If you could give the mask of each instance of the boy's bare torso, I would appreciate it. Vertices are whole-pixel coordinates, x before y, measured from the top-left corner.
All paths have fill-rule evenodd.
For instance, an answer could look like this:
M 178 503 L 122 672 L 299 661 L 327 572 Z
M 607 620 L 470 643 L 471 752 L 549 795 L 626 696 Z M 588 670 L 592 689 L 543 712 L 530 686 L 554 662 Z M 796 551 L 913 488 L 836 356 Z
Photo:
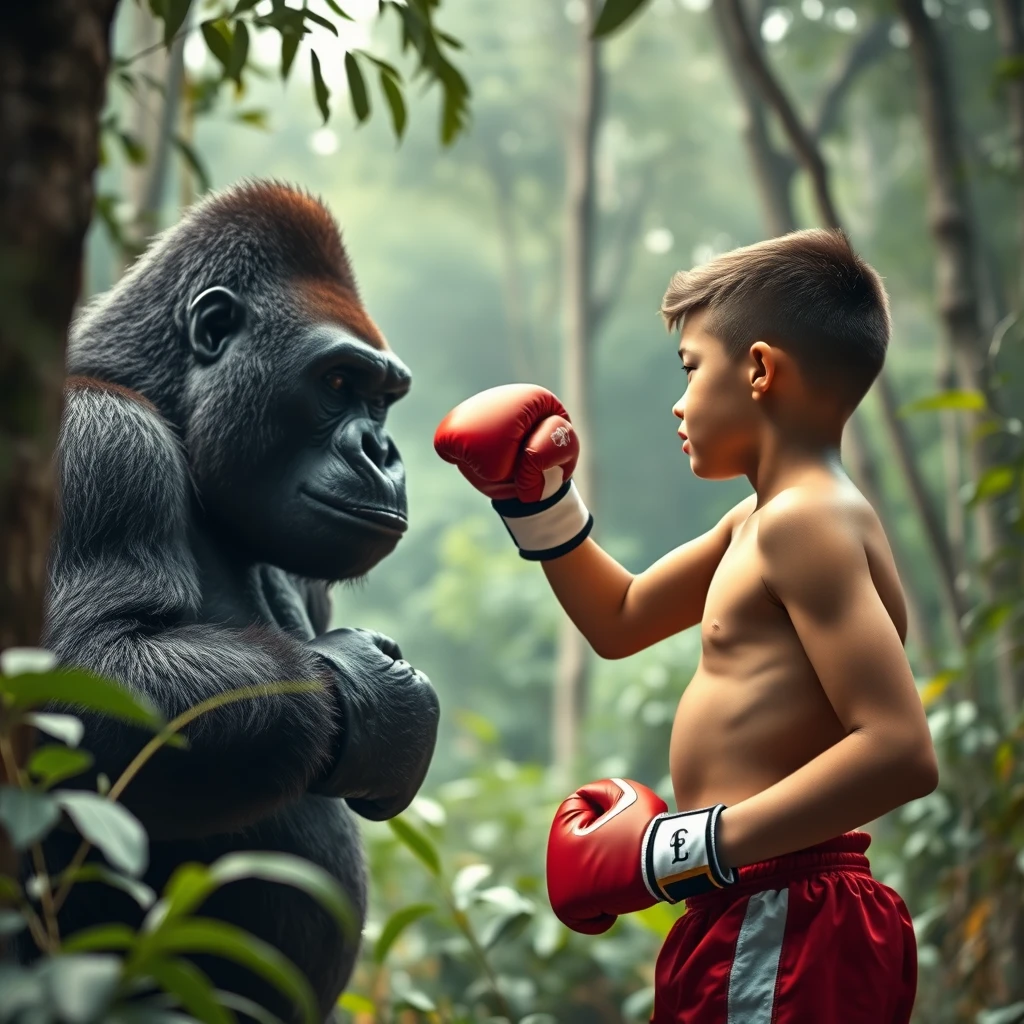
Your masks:
M 760 512 L 752 495 L 733 510 L 732 539 L 711 580 L 701 623 L 701 655 L 697 670 L 680 700 L 673 727 L 670 750 L 670 767 L 677 806 L 682 809 L 721 803 L 731 806 L 773 785 L 843 738 L 844 730 L 821 687 L 787 613 L 764 581 L 757 539 Z M 825 474 L 800 486 L 813 489 L 817 501 L 825 490 L 836 511 L 862 539 L 874 585 L 902 640 L 906 637 L 906 603 L 887 539 L 873 509 L 852 485 Z M 806 549 L 793 551 L 792 558 L 813 560 L 816 552 Z

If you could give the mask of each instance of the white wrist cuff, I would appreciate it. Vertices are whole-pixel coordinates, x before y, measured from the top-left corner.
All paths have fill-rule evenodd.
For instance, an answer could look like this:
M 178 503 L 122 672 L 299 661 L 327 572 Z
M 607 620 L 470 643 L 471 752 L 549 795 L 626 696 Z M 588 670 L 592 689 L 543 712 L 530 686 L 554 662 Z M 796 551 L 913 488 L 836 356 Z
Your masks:
M 584 541 L 593 527 L 593 517 L 584 504 L 573 481 L 569 479 L 551 497 L 538 502 L 525 503 L 514 499 L 492 501 L 492 505 L 499 514 L 520 551 L 522 557 L 529 560 L 549 560 L 568 553 Z
M 660 814 L 652 820 L 645 835 L 641 854 L 644 883 L 653 898 L 674 904 L 693 896 L 719 889 L 736 881 L 736 873 L 730 868 L 725 871 L 719 863 L 716 847 L 716 832 L 719 816 L 726 806 L 719 805 L 689 812 Z

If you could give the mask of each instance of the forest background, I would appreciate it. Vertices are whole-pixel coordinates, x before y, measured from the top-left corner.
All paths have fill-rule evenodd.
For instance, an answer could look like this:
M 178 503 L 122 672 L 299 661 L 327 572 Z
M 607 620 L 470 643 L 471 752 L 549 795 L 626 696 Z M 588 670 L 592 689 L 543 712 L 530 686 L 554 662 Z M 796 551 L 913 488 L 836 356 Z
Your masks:
M 445 0 L 435 17 L 462 46 L 452 57 L 472 89 L 462 131 L 447 109 L 438 140 L 438 90 L 410 91 L 404 139 L 395 143 L 396 109 L 371 90 L 367 123 L 343 53 L 363 49 L 400 64 L 393 32 L 381 31 L 375 0 L 343 5 L 355 20 L 317 29 L 301 43 L 287 87 L 279 82 L 280 36 L 253 30 L 232 85 L 207 33 L 194 26 L 236 6 L 200 3 L 169 52 L 160 44 L 164 27 L 144 4 L 123 3 L 117 16 L 94 221 L 88 236 L 82 298 L 110 287 L 153 231 L 173 223 L 203 191 L 256 175 L 296 183 L 323 197 L 341 223 L 368 310 L 415 375 L 414 389 L 390 419 L 409 471 L 411 530 L 397 551 L 363 583 L 336 590 L 334 621 L 388 632 L 438 687 L 445 716 L 428 783 L 399 828 L 364 826 L 375 886 L 363 962 L 342 1007 L 356 1021 L 505 1019 L 573 1024 L 646 1020 L 655 951 L 679 911 L 661 904 L 597 938 L 569 934 L 549 913 L 542 884 L 545 835 L 557 800 L 589 778 L 624 774 L 668 794 L 667 749 L 674 708 L 700 654 L 696 629 L 619 663 L 588 657 L 534 565 L 520 561 L 488 504 L 432 453 L 433 428 L 451 405 L 490 385 L 526 379 L 559 391 L 578 425 L 587 457 L 580 474 L 601 543 L 634 572 L 713 525 L 750 485 L 696 481 L 679 449 L 670 410 L 685 384 L 656 310 L 670 275 L 730 248 L 804 225 L 841 225 L 887 282 L 895 320 L 887 371 L 843 441 L 846 466 L 883 517 L 908 594 L 912 621 L 908 650 L 942 762 L 940 790 L 871 826 L 873 871 L 903 894 L 915 918 L 921 969 L 916 1021 L 1006 1024 L 1024 1020 L 1024 802 L 1021 411 L 1024 407 L 1022 309 L 1024 30 L 1017 0 L 758 3 L 720 0 L 654 0 L 605 41 L 588 36 L 597 8 L 584 0 Z M 221 22 L 230 63 L 233 22 Z M 319 53 L 320 80 L 305 54 Z

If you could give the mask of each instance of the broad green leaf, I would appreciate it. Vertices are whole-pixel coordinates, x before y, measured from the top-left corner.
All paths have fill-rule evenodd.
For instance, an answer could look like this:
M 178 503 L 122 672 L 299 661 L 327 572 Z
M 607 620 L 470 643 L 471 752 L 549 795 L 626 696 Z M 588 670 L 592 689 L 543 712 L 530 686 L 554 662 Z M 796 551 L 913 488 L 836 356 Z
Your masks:
M 320 1024 L 316 1001 L 308 980 L 289 960 L 274 947 L 236 927 L 220 921 L 204 918 L 193 918 L 173 922 L 153 936 L 147 946 L 147 953 L 206 953 L 224 957 L 248 968 L 274 986 L 296 1004 L 307 1024 Z M 139 967 L 144 972 L 147 957 L 142 957 Z
M 52 795 L 23 790 L 13 786 L 0 786 L 0 822 L 16 849 L 23 850 L 42 838 L 55 826 L 60 817 L 60 807 Z
M 3 676 L 12 677 L 29 673 L 50 673 L 57 667 L 57 657 L 51 652 L 40 648 L 24 647 L 11 647 L 0 652 L 0 672 Z
M 330 20 L 308 9 L 304 9 L 302 12 L 305 19 L 319 25 L 332 33 L 336 38 L 338 35 L 338 29 Z
M 608 35 L 616 30 L 637 13 L 645 4 L 648 0 L 606 0 L 593 28 L 593 38 L 599 38 Z
M 490 865 L 482 863 L 474 863 L 466 866 L 459 870 L 452 881 L 451 890 L 455 905 L 460 909 L 465 910 L 471 901 L 471 895 L 478 885 L 493 873 L 493 869 Z
M 164 991 L 175 996 L 183 1008 L 204 1024 L 234 1024 L 235 1016 L 220 1005 L 210 980 L 202 971 L 186 960 L 156 958 L 147 962 L 146 973 L 156 981 Z
M 320 63 L 316 53 L 311 51 L 311 64 L 313 79 L 315 99 L 322 116 L 324 125 L 328 121 L 330 113 L 329 102 L 330 92 L 323 78 Z
M 401 140 L 403 136 L 407 121 L 407 112 L 401 88 L 392 76 L 381 68 L 380 75 L 380 85 L 389 109 L 392 121 L 393 129 L 397 138 Z
M 204 21 L 201 25 L 201 30 L 209 50 L 223 67 L 227 71 L 231 60 L 232 35 L 230 27 L 221 19 Z
M 148 866 L 148 837 L 141 823 L 123 806 L 95 793 L 67 790 L 53 791 L 53 797 L 71 818 L 81 835 L 100 850 L 112 865 L 132 876 L 139 877 Z
M 199 192 L 210 191 L 211 183 L 208 172 L 192 146 L 180 136 L 173 137 L 173 143 L 196 176 Z
M 257 1024 L 286 1024 L 282 1020 L 249 999 L 234 993 L 223 990 L 217 990 L 216 997 L 219 1003 L 226 1008 L 245 1015 Z
M 633 993 L 624 1000 L 622 1006 L 622 1015 L 626 1020 L 635 1021 L 645 1021 L 649 1019 L 654 1003 L 654 988 L 649 986 Z
M 210 877 L 217 888 L 235 881 L 252 878 L 288 885 L 304 892 L 315 900 L 333 916 L 343 934 L 354 940 L 358 934 L 358 922 L 348 897 L 337 881 L 322 868 L 302 858 L 290 854 L 275 852 L 247 852 L 229 854 L 220 858 L 210 866 Z
M 0 908 L 0 938 L 4 938 L 17 934 L 23 930 L 27 924 L 26 920 L 21 913 L 8 909 Z
M 136 879 L 112 870 L 99 863 L 86 863 L 72 873 L 65 872 L 60 875 L 61 884 L 70 878 L 74 883 L 89 882 L 99 882 L 118 889 L 131 896 L 143 910 L 152 906 L 156 899 L 156 894 L 148 885 Z
M 392 914 L 384 926 L 374 948 L 373 957 L 375 963 L 382 964 L 391 948 L 404 931 L 416 921 L 434 912 L 436 908 L 430 903 L 419 903 L 402 908 Z
M 899 416 L 908 416 L 919 412 L 941 410 L 980 411 L 985 409 L 987 404 L 984 396 L 980 391 L 966 390 L 949 390 L 931 395 L 905 404 L 898 411 Z
M 947 670 L 936 675 L 921 686 L 919 691 L 922 702 L 925 708 L 930 707 L 946 690 L 950 684 L 961 676 L 960 670 Z
M 239 85 L 241 85 L 241 76 L 248 56 L 249 42 L 248 30 L 244 22 L 240 21 L 236 23 L 231 46 L 229 61 L 225 73 Z
M 208 867 L 196 864 L 186 864 L 177 869 L 169 882 L 162 901 L 165 907 L 153 915 L 156 925 L 147 920 L 146 931 L 167 927 L 167 922 L 191 913 L 216 889 L 240 880 L 255 879 L 289 885 L 308 894 L 333 916 L 343 934 L 353 941 L 358 936 L 358 925 L 355 913 L 346 894 L 334 878 L 320 867 L 294 855 L 276 852 L 246 852 L 225 855 Z
M 146 162 L 148 155 L 146 148 L 138 139 L 134 134 L 126 131 L 120 131 L 116 133 L 121 143 L 128 160 L 132 165 L 139 166 Z
M 280 73 L 283 81 L 287 81 L 296 55 L 300 39 L 299 34 L 287 33 L 281 33 L 281 66 Z
M 436 1005 L 425 992 L 411 987 L 396 987 L 394 993 L 396 1009 L 407 1006 L 422 1013 L 435 1013 Z
M 103 1012 L 113 1000 L 122 977 L 123 962 L 119 956 L 104 954 L 76 954 L 53 957 L 43 966 L 44 983 L 58 1019 L 69 1024 L 86 1024 L 103 1018 Z
M 27 766 L 28 774 L 39 780 L 43 788 L 49 788 L 59 782 L 80 774 L 90 768 L 93 763 L 93 756 L 86 751 L 73 749 L 61 745 L 49 744 L 38 748 L 34 751 Z
M 69 747 L 77 747 L 84 733 L 84 727 L 80 719 L 73 715 L 52 713 L 30 712 L 24 715 L 24 720 L 40 731 L 60 740 Z
M 164 0 L 164 40 L 165 46 L 169 46 L 184 23 L 192 0 Z
M 234 120 L 262 130 L 268 129 L 268 111 L 261 109 L 251 109 L 249 110 L 241 111 L 234 115 Z
M 358 122 L 362 123 L 368 118 L 370 111 L 369 99 L 365 81 L 354 52 L 346 52 L 344 62 L 352 106 Z
M 366 997 L 352 992 L 344 992 L 338 1000 L 337 1006 L 346 1011 L 352 1014 L 376 1014 L 376 1008 L 374 1003 Z
M 1013 466 L 1001 465 L 989 468 L 981 476 L 977 482 L 970 499 L 971 504 L 1002 495 L 1012 490 L 1015 485 L 1017 474 Z
M 400 817 L 389 819 L 388 825 L 398 838 L 428 869 L 436 878 L 441 876 L 441 864 L 437 850 L 428 838 L 413 826 Z
M 335 0 L 324 0 L 328 7 L 338 16 L 346 20 L 352 21 L 354 20 L 351 15 L 344 11 Z
M 488 918 L 479 930 L 479 942 L 485 950 L 491 949 L 504 939 L 513 937 L 521 932 L 532 918 L 532 911 L 518 910 L 514 911 L 502 911 Z
M 90 952 L 96 950 L 129 950 L 136 943 L 136 934 L 128 925 L 118 924 L 103 924 L 76 932 L 62 942 L 62 950 L 66 953 Z
M 22 675 L 4 681 L 4 689 L 12 696 L 15 706 L 20 709 L 33 708 L 51 702 L 100 713 L 145 725 L 155 729 L 164 724 L 157 710 L 147 698 L 131 692 L 120 684 L 77 668 L 62 668 L 49 673 Z

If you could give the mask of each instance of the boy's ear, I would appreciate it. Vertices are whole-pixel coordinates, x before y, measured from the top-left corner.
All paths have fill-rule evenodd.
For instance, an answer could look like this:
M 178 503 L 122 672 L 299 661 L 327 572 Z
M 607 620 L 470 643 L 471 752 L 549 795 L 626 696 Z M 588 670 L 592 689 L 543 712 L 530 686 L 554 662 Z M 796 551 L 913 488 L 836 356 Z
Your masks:
M 766 342 L 759 340 L 750 345 L 749 354 L 751 362 L 748 371 L 750 385 L 753 399 L 759 399 L 767 392 L 771 385 L 778 365 L 779 352 Z

